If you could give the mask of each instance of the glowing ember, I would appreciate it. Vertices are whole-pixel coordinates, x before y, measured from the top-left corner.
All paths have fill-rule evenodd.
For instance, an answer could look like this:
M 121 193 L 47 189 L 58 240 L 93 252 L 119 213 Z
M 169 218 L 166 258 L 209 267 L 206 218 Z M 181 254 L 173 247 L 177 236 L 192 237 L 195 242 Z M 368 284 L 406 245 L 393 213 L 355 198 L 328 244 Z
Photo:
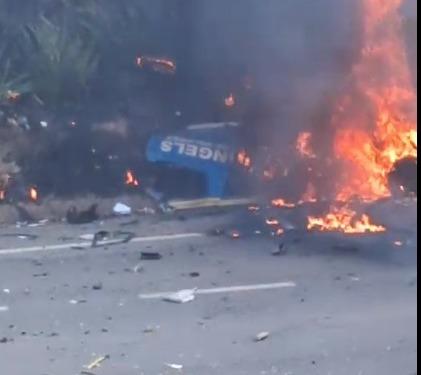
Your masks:
M 225 106 L 229 108 L 231 108 L 235 106 L 236 102 L 236 100 L 234 94 L 230 94 L 229 96 L 225 98 L 224 103 L 225 101 Z
M 21 95 L 20 93 L 15 91 L 9 90 L 8 90 L 6 94 L 6 99 L 10 101 L 15 101 L 19 99 Z
M 0 190 L 0 201 L 1 201 L 5 200 L 6 196 L 6 192 L 4 190 Z
M 312 134 L 309 132 L 303 132 L 298 135 L 298 137 L 296 143 L 296 149 L 298 152 L 300 156 L 307 158 L 315 158 L 316 156 L 311 146 Z
M 286 231 L 282 228 L 278 228 L 275 233 L 276 236 L 282 236 L 285 232 Z
M 125 179 L 125 183 L 127 186 L 138 187 L 140 184 L 138 179 L 136 178 L 134 173 L 130 170 L 129 169 L 126 173 Z
M 284 199 L 280 198 L 279 199 L 275 199 L 271 201 L 272 206 L 279 208 L 292 208 L 296 207 L 296 204 L 287 202 Z
M 248 209 L 248 211 L 252 212 L 256 212 L 260 211 L 261 208 L 258 206 L 249 206 Z
M 403 0 L 363 0 L 364 30 L 364 43 L 359 60 L 354 66 L 349 81 L 351 86 L 346 94 L 341 99 L 334 114 L 332 126 L 336 131 L 334 142 L 334 152 L 337 159 L 343 163 L 343 173 L 338 182 L 337 199 L 341 201 L 347 201 L 355 196 L 367 201 L 371 201 L 390 196 L 388 176 L 397 161 L 409 157 L 417 158 L 416 97 L 406 53 L 399 10 Z
M 266 219 L 266 224 L 270 226 L 278 226 L 280 224 L 278 220 L 273 218 L 270 218 Z
M 340 209 L 334 208 L 324 217 L 308 217 L 308 224 L 307 228 L 310 230 L 317 230 L 325 232 L 332 232 L 336 231 L 351 234 L 374 233 L 385 232 L 386 228 L 382 226 L 373 224 L 369 216 L 364 214 L 360 217 L 358 217 L 356 212 L 346 207 Z
M 403 242 L 401 241 L 396 241 L 395 240 L 394 245 L 398 247 L 402 247 L 403 246 Z
M 272 180 L 276 177 L 276 173 L 275 168 L 268 168 L 264 170 L 263 175 L 263 180 L 267 181 L 271 181 Z
M 252 161 L 250 157 L 245 150 L 241 150 L 237 155 L 237 162 L 242 166 L 247 169 L 250 169 L 252 164 Z
M 28 191 L 28 198 L 33 202 L 37 202 L 39 197 L 37 189 L 34 187 L 30 187 Z
M 149 56 L 140 56 L 136 58 L 136 65 L 141 68 L 148 67 L 157 72 L 162 73 L 171 74 L 175 74 L 177 69 L 176 63 L 169 59 L 160 58 Z
M 231 236 L 231 238 L 235 239 L 239 239 L 240 237 L 240 233 L 237 231 L 232 231 Z

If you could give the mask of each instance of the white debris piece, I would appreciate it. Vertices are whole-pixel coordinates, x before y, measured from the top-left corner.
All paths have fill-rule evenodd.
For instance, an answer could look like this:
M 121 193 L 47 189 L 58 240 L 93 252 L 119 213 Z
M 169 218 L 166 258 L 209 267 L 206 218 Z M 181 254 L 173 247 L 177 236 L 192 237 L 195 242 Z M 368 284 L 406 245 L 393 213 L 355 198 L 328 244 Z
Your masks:
M 262 332 L 258 334 L 257 334 L 254 341 L 256 342 L 260 342 L 265 340 L 269 338 L 270 334 L 269 332 Z
M 83 234 L 79 236 L 79 239 L 85 241 L 92 241 L 94 239 L 95 235 L 96 234 Z
M 9 307 L 7 306 L 0 306 L 0 312 L 8 312 L 9 311 Z
M 181 304 L 190 302 L 194 301 L 197 289 L 187 289 L 185 290 L 181 290 L 163 297 L 163 301 Z
M 184 366 L 179 364 L 166 364 L 166 366 L 172 369 L 180 371 L 182 370 Z
M 118 215 L 130 215 L 132 214 L 132 210 L 131 207 L 119 202 L 113 208 L 113 212 Z

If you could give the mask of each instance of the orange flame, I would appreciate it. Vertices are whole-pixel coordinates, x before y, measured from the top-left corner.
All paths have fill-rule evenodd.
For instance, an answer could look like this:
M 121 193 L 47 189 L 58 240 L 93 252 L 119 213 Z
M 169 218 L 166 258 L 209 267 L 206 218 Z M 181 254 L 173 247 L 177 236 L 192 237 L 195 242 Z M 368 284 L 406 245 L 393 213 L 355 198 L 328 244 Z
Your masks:
M 38 192 L 36 188 L 32 186 L 32 187 L 29 188 L 28 193 L 28 198 L 33 202 L 37 202 L 39 198 L 39 196 Z
M 134 173 L 130 170 L 129 169 L 126 173 L 125 179 L 125 183 L 127 186 L 138 187 L 140 184 L 138 179 L 136 178 Z
M 278 226 L 280 224 L 278 220 L 274 218 L 270 218 L 266 219 L 266 224 L 270 226 Z
M 296 143 L 296 150 L 298 151 L 299 155 L 305 158 L 315 158 L 316 156 L 311 146 L 312 134 L 309 132 L 301 132 L 298 136 Z
M 272 206 L 279 208 L 292 208 L 296 207 L 296 204 L 294 203 L 287 202 L 283 199 L 281 198 L 277 198 L 279 199 L 275 199 L 271 201 Z
M 4 190 L 0 190 L 0 201 L 1 201 L 5 200 L 6 196 L 6 191 Z
M 351 234 L 374 233 L 385 232 L 386 228 L 382 226 L 373 224 L 369 216 L 365 214 L 358 218 L 356 212 L 346 207 L 339 209 L 333 207 L 332 211 L 323 217 L 309 217 L 307 228 L 310 230 L 317 230 L 325 232 L 332 231 L 336 231 Z
M 225 101 L 225 106 L 229 108 L 231 108 L 235 106 L 236 102 L 236 100 L 234 94 L 231 93 L 228 97 L 225 98 L 224 103 Z
M 416 94 L 413 85 L 403 37 L 399 9 L 404 0 L 363 0 L 364 12 L 364 43 L 359 60 L 353 68 L 350 80 L 353 88 L 341 100 L 333 117 L 333 125 L 337 130 L 334 141 L 334 152 L 337 159 L 343 163 L 343 171 L 337 189 L 337 200 L 346 201 L 355 196 L 367 201 L 371 201 L 391 195 L 388 183 L 388 176 L 397 161 L 409 157 L 417 158 Z
M 251 168 L 252 162 L 251 158 L 244 149 L 237 153 L 237 162 L 242 166 L 247 169 Z

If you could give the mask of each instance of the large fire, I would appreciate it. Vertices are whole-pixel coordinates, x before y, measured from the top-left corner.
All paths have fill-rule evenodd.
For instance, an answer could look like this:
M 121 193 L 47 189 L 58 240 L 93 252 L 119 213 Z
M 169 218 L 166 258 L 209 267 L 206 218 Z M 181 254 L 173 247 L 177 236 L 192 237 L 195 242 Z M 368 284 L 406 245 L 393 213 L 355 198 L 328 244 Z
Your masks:
M 403 0 L 362 0 L 363 10 L 364 41 L 359 59 L 352 69 L 348 88 L 338 104 L 332 120 L 332 125 L 336 132 L 334 140 L 334 155 L 343 165 L 342 169 L 344 172 L 338 182 L 336 198 L 341 201 L 347 201 L 354 197 L 369 201 L 390 196 L 390 190 L 388 184 L 388 176 L 397 161 L 409 157 L 417 158 L 416 95 L 408 61 L 402 29 L 402 22 L 399 10 Z
M 386 232 L 386 228 L 382 226 L 373 224 L 369 216 L 364 214 L 360 217 L 358 217 L 356 212 L 346 207 L 340 209 L 332 208 L 332 211 L 324 217 L 309 217 L 307 227 L 309 230 L 332 231 L 338 231 L 349 234 L 370 233 Z
M 348 203 L 340 208 L 332 207 L 330 212 L 322 217 L 308 217 L 308 229 L 326 231 L 340 231 L 346 233 L 381 232 L 387 230 L 382 226 L 373 224 L 367 215 L 360 216 L 350 208 L 349 203 L 354 199 L 371 202 L 391 195 L 388 178 L 397 161 L 407 158 L 417 158 L 416 95 L 407 57 L 402 28 L 402 22 L 399 10 L 403 0 L 361 0 L 363 19 L 363 43 L 359 58 L 353 67 L 343 94 L 338 101 L 332 117 L 332 129 L 334 133 L 333 148 L 334 157 L 340 166 L 340 173 L 336 177 L 335 200 Z M 301 132 L 297 141 L 297 150 L 301 156 L 310 156 L 309 145 L 311 134 Z

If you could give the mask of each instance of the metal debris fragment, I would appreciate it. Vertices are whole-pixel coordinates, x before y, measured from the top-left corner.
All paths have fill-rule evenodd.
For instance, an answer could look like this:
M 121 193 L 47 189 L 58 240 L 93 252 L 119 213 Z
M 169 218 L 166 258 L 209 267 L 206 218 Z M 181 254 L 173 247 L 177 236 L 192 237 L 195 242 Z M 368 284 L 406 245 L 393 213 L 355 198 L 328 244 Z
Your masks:
M 163 297 L 164 301 L 173 303 L 182 304 L 191 302 L 195 300 L 195 296 L 197 291 L 197 288 L 193 289 L 191 289 L 181 290 Z
M 141 260 L 158 260 L 162 259 L 162 255 L 160 253 L 156 252 L 142 252 L 141 255 Z
M 92 361 L 92 362 L 84 367 L 89 370 L 91 370 L 100 367 L 101 364 L 105 361 L 111 357 L 108 355 L 104 355 L 106 356 L 101 356 Z
M 256 342 L 260 342 L 265 340 L 269 338 L 270 334 L 270 332 L 262 332 L 258 334 L 257 334 L 254 340 Z

